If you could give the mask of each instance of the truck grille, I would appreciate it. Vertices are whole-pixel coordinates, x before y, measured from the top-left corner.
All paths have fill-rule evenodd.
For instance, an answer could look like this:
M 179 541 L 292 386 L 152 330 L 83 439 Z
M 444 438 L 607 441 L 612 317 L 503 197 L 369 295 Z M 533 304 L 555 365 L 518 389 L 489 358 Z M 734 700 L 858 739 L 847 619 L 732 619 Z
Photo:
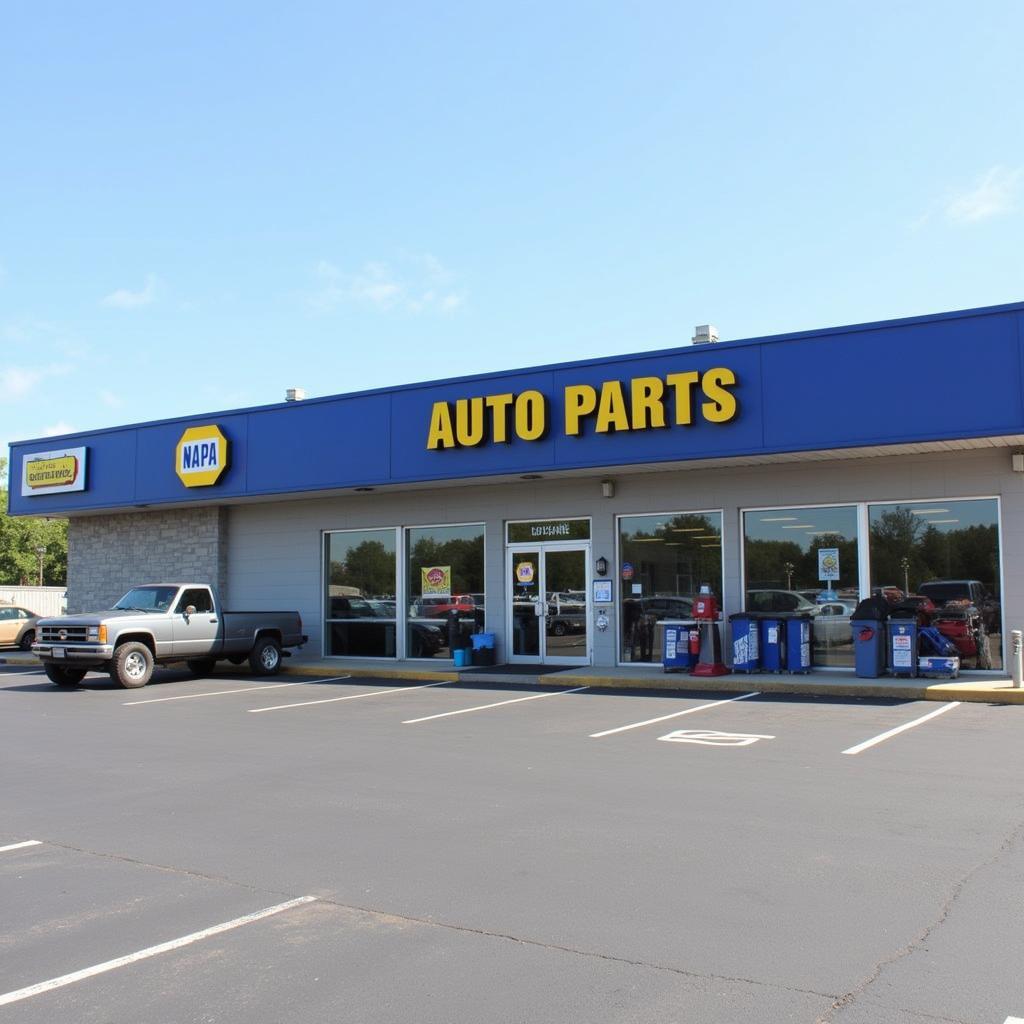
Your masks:
M 59 627 L 43 626 L 42 631 L 42 643 L 60 643 L 83 642 L 87 641 L 87 626 L 75 626 Z

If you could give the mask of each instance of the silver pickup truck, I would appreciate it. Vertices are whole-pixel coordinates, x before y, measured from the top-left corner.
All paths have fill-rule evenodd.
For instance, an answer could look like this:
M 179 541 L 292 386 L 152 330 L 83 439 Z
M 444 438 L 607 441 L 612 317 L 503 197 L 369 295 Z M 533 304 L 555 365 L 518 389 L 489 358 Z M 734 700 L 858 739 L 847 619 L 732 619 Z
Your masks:
M 288 648 L 300 646 L 309 640 L 302 632 L 301 617 L 297 611 L 225 611 L 212 587 L 194 583 L 160 583 L 134 587 L 108 611 L 42 619 L 37 623 L 37 639 L 31 649 L 40 659 L 48 678 L 59 686 L 76 686 L 89 670 L 108 670 L 113 680 L 126 688 L 143 687 L 150 679 L 155 665 L 184 661 L 195 676 L 210 674 L 218 658 L 239 665 L 246 661 L 254 674 L 271 675 L 278 671 Z

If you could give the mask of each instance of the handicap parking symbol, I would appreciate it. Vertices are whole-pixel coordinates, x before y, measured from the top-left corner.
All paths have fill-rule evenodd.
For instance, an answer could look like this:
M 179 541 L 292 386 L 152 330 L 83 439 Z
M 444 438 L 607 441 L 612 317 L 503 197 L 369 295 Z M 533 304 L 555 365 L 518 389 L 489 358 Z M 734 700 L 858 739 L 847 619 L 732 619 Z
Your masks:
M 762 739 L 775 739 L 773 735 L 731 733 L 712 730 L 684 730 L 674 731 L 658 738 L 663 741 L 723 747 L 742 747 L 749 746 Z

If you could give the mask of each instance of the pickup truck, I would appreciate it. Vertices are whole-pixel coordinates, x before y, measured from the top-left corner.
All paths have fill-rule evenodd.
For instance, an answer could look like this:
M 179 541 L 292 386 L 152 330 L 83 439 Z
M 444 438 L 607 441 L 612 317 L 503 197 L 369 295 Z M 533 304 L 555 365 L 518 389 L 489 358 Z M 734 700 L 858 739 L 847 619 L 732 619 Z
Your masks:
M 151 678 L 154 666 L 184 661 L 194 676 L 210 674 L 219 658 L 240 666 L 246 660 L 255 675 L 273 675 L 280 669 L 282 656 L 290 656 L 286 648 L 302 646 L 309 638 L 302 633 L 301 617 L 297 611 L 268 611 L 236 612 L 224 610 L 212 587 L 195 583 L 159 583 L 134 587 L 108 611 L 42 619 L 37 624 L 37 639 L 30 649 L 38 656 L 49 679 L 59 686 L 76 686 L 90 669 L 108 671 L 115 682 L 126 688 L 143 687 Z

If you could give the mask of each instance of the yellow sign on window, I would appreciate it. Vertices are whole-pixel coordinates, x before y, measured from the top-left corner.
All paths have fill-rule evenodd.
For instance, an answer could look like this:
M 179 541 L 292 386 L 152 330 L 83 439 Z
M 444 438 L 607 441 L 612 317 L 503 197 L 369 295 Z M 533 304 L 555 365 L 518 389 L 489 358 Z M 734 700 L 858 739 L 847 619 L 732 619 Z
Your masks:
M 450 597 L 451 593 L 451 566 L 434 566 L 432 567 L 422 567 L 421 572 L 421 592 L 422 596 Z

